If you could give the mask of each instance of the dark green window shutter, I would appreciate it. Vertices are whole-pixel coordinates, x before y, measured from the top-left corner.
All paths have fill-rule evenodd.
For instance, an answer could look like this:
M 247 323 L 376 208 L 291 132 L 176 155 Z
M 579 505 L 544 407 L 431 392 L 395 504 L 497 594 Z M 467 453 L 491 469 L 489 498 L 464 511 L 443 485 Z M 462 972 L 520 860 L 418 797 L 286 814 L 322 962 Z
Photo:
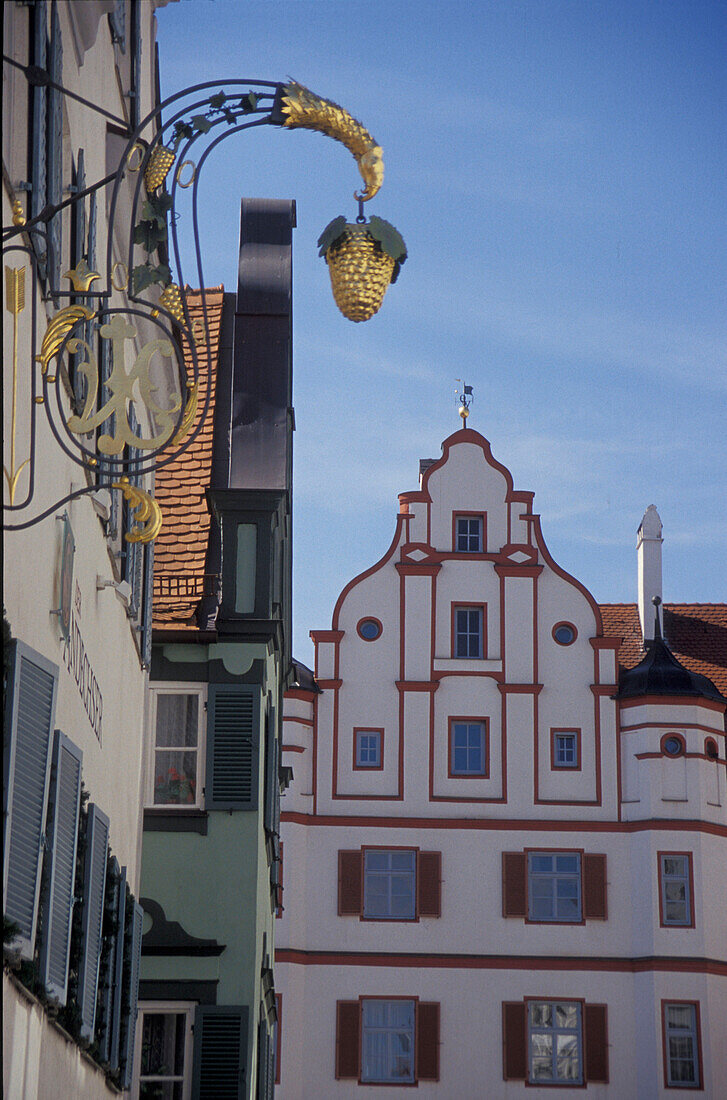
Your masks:
M 270 1031 L 265 1020 L 261 1020 L 258 1026 L 258 1063 L 257 1100 L 273 1100 L 275 1077 L 275 1060 L 274 1033 Z
M 131 963 L 128 990 L 125 990 L 124 1009 L 126 1016 L 126 1025 L 123 1031 L 120 1055 L 121 1077 L 122 1090 L 130 1088 L 132 1079 L 138 1003 L 138 995 L 143 915 L 143 908 L 134 900 L 131 916 Z
M 109 938 L 104 930 L 104 948 L 101 967 L 101 980 L 98 1004 L 97 1037 L 101 1062 L 110 1064 L 114 1012 L 116 967 L 119 942 L 119 903 L 122 883 L 125 892 L 125 870 L 123 884 L 117 857 L 112 857 L 110 861 L 111 894 L 107 878 L 107 896 L 105 905 L 106 915 L 110 913 L 116 927 L 114 934 Z M 121 945 L 123 949 L 123 911 L 120 924 L 122 935 Z
M 117 903 L 117 932 L 115 948 L 114 967 L 112 974 L 112 1011 L 110 1019 L 111 1030 L 108 1061 L 113 1071 L 119 1066 L 120 1036 L 122 1007 L 123 962 L 124 948 L 127 877 L 127 868 L 122 866 Z
M 92 1042 L 94 1035 L 99 970 L 102 941 L 102 927 L 104 903 L 109 820 L 94 804 L 90 804 L 88 812 L 84 876 L 81 952 L 78 980 L 78 1001 L 81 1014 L 81 1035 Z
M 82 752 L 59 730 L 55 730 L 47 825 L 46 856 L 48 863 L 43 911 L 42 941 L 40 959 L 41 979 L 49 995 L 62 1005 L 66 1004 L 78 834 L 78 822 L 80 811 Z
M 30 209 L 31 218 L 37 216 L 45 208 L 47 191 L 46 172 L 47 94 L 47 87 L 40 85 L 32 87 L 32 109 L 30 171 L 31 194 Z M 37 0 L 31 9 L 33 30 L 32 63 L 45 71 L 47 64 L 47 0 Z M 47 247 L 45 234 L 31 232 L 31 240 L 39 260 L 47 254 Z M 46 264 L 42 261 L 39 265 L 39 272 L 42 278 L 46 276 Z
M 265 801 L 265 816 L 264 825 L 268 832 L 277 834 L 279 829 L 280 782 L 279 773 L 279 743 L 276 733 L 276 712 L 272 708 L 269 721 L 266 725 L 266 778 Z
M 256 810 L 258 806 L 258 791 L 260 688 L 250 685 L 210 684 L 208 696 L 207 750 L 206 759 L 205 808 L 209 810 Z
M 142 640 L 141 650 L 142 662 L 145 669 L 150 668 L 152 653 L 153 577 L 154 559 L 154 541 L 146 544 L 144 552 L 144 583 L 141 618 Z
M 17 640 L 11 651 L 6 698 L 4 761 L 4 808 L 5 820 L 3 861 L 4 913 L 21 929 L 15 942 L 22 956 L 29 959 L 33 958 L 42 862 L 46 805 L 50 773 L 52 736 L 59 668 Z
M 47 194 L 49 203 L 55 205 L 63 201 L 63 92 L 51 86 L 48 90 L 48 141 Z M 62 211 L 53 216 L 48 224 L 49 246 L 48 266 L 50 287 L 54 292 L 59 289 L 61 270 L 62 248 Z M 53 0 L 51 7 L 51 29 L 49 71 L 50 79 L 61 86 L 63 81 L 62 42 L 57 0 Z
M 241 1100 L 246 1095 L 245 1087 L 248 1035 L 248 1006 L 216 1006 L 198 1005 L 195 1012 L 192 1097 L 196 1100 Z

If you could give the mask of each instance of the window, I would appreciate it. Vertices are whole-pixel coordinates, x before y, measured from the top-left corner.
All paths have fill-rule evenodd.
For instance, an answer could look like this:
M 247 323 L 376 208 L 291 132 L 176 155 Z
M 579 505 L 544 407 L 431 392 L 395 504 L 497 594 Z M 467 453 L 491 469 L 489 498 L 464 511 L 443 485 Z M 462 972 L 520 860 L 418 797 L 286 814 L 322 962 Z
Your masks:
M 662 926 L 693 926 L 691 881 L 692 877 L 691 853 L 659 853 L 660 895 L 660 913 Z
M 455 529 L 454 548 L 457 553 L 481 553 L 483 549 L 483 516 L 479 515 L 464 514 L 455 516 Z
M 563 621 L 555 624 L 552 629 L 552 635 L 557 644 L 564 646 L 569 646 L 576 640 L 577 634 L 576 627 L 571 623 Z
M 441 853 L 402 848 L 396 849 L 367 848 L 338 852 L 338 916 L 357 916 L 362 919 L 379 920 L 413 920 L 424 917 L 439 917 L 441 913 Z
M 152 768 L 153 786 L 149 793 L 148 804 L 156 807 L 167 806 L 194 808 L 201 804 L 202 722 L 204 715 L 204 694 L 202 690 L 193 691 L 170 689 L 157 689 L 154 693 L 153 726 L 154 731 Z
M 482 658 L 484 654 L 483 639 L 483 627 L 484 609 L 482 605 L 453 606 L 453 655 L 458 658 Z
M 414 1082 L 414 1036 L 415 1004 L 414 1000 L 381 1000 L 365 999 L 362 1003 L 362 1054 L 361 1081 L 371 1083 L 392 1082 L 390 1083 Z
M 551 768 L 580 770 L 580 749 L 581 731 L 577 729 L 551 729 Z
M 456 776 L 485 777 L 488 773 L 488 735 L 487 720 L 471 721 L 466 719 L 452 718 L 450 722 L 449 755 L 449 775 Z
M 682 755 L 685 751 L 685 744 L 684 739 L 681 735 L 675 734 L 669 734 L 662 737 L 661 748 L 663 753 L 672 757 L 677 757 Z
M 581 921 L 581 862 L 579 853 L 532 853 L 528 853 L 528 917 L 535 921 Z
M 698 1011 L 694 1003 L 664 1003 L 665 1066 L 667 1087 L 686 1088 L 701 1088 L 699 1057 Z
M 384 731 L 380 729 L 362 729 L 354 728 L 354 769 L 358 770 L 365 769 L 381 769 L 383 765 L 382 743 Z
M 415 915 L 415 898 L 416 852 L 412 850 L 393 850 L 367 849 L 364 854 L 364 917 L 376 919 L 413 919 Z
M 391 998 L 363 997 L 358 1000 L 337 1002 L 336 1025 L 336 1079 L 355 1079 L 361 1084 L 388 1084 L 405 1086 L 428 1080 L 438 1081 L 439 1075 L 440 1004 L 435 1002 L 423 1002 L 412 998 Z
M 382 634 L 382 624 L 378 619 L 372 618 L 366 618 L 359 621 L 357 625 L 357 631 L 360 637 L 368 641 L 376 640 Z
M 528 1034 L 529 1056 L 528 1079 L 531 1083 L 558 1083 L 579 1084 L 583 1081 L 581 1007 L 579 1002 L 532 1001 L 528 1003 Z
M 191 1060 L 191 1008 L 180 1004 L 144 1005 L 140 1015 L 139 1033 L 140 1037 L 139 1082 L 138 1100 L 154 1100 L 162 1096 L 171 1100 L 189 1100 L 191 1084 L 190 1070 Z

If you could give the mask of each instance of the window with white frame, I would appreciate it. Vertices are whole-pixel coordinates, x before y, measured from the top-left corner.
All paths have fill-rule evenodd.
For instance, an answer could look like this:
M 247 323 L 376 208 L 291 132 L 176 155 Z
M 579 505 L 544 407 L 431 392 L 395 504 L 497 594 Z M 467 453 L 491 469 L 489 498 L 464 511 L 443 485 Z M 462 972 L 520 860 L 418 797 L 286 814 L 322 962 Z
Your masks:
M 576 732 L 557 732 L 553 734 L 554 740 L 554 746 L 553 763 L 556 768 L 577 768 L 579 763 L 578 756 L 578 741 Z
M 381 740 L 382 730 L 355 729 L 355 767 L 363 769 L 368 768 L 379 769 L 382 765 Z
M 672 854 L 668 853 L 660 853 L 660 881 L 662 925 L 687 926 L 692 925 L 691 872 L 691 856 L 687 853 Z
M 401 1084 L 414 1082 L 415 1070 L 414 1060 L 415 1042 L 415 1002 L 411 1000 L 391 1000 L 363 999 L 362 1004 L 362 1050 L 361 1081 L 368 1083 L 388 1083 Z
M 528 857 L 528 917 L 534 921 L 581 921 L 581 859 L 579 853 L 545 853 L 529 852 Z
M 583 1080 L 582 1034 L 581 1007 L 579 1002 L 531 1001 L 528 1006 L 529 1081 L 534 1084 L 580 1084 Z
M 450 775 L 455 776 L 485 776 L 487 771 L 486 740 L 486 724 L 480 721 L 472 722 L 456 719 L 450 721 Z
M 204 744 L 205 692 L 203 688 L 191 689 L 186 685 L 152 689 L 150 785 L 147 795 L 147 806 L 154 807 L 194 808 L 201 806 L 204 762 Z
M 366 849 L 364 853 L 364 899 L 363 916 L 367 918 L 401 920 L 414 919 L 416 912 L 416 852 L 412 850 L 396 850 Z
M 483 549 L 483 521 L 481 516 L 457 515 L 455 521 L 455 552 L 474 553 L 480 553 Z
M 667 1085 L 671 1087 L 684 1088 L 700 1088 L 699 1055 L 696 1005 L 689 1003 L 666 1003 L 664 1007 L 664 1031 L 666 1050 Z
M 137 1084 L 132 1093 L 134 1100 L 190 1100 L 192 1080 L 192 1028 L 194 1005 L 187 1003 L 148 1003 L 140 1005 L 135 1079 Z
M 461 606 L 454 608 L 454 656 L 458 658 L 481 658 L 483 654 L 483 607 Z

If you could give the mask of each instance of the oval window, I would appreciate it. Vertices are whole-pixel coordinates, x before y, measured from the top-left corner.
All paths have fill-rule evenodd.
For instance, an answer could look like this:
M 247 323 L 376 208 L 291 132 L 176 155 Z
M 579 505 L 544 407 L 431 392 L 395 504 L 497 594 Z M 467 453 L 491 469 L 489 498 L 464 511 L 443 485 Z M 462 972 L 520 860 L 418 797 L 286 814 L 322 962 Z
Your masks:
M 364 640 L 371 641 L 377 639 L 382 632 L 382 626 L 378 619 L 367 618 L 361 620 L 358 624 L 357 629 L 358 633 Z
M 681 755 L 683 748 L 683 743 L 680 737 L 674 735 L 666 736 L 663 742 L 663 752 L 673 757 Z
M 705 741 L 705 754 L 709 760 L 718 760 L 718 747 L 716 741 L 710 738 Z
M 577 636 L 576 628 L 573 624 L 566 622 L 560 622 L 553 627 L 552 634 L 555 641 L 559 644 L 565 646 L 572 644 L 575 640 Z

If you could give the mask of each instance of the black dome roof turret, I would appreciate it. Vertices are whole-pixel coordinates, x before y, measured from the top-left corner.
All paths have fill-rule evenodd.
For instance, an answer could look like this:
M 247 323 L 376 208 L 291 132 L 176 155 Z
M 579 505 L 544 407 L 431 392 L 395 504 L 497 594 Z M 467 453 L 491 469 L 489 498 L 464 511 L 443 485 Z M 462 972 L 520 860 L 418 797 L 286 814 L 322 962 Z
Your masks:
M 689 671 L 672 653 L 661 634 L 658 608 L 661 601 L 657 596 L 653 599 L 656 609 L 655 637 L 648 645 L 647 653 L 638 665 L 621 673 L 616 699 L 653 695 L 695 696 L 722 702 L 726 701 L 713 683 L 706 676 Z

